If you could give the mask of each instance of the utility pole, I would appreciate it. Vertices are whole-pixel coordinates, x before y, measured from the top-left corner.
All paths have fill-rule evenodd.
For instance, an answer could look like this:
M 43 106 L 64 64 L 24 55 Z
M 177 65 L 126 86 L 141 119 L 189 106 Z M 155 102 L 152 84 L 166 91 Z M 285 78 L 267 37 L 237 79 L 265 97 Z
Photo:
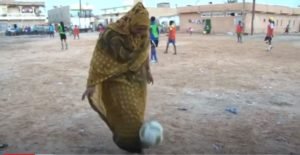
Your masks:
M 245 9 L 245 0 L 243 0 L 243 5 L 242 18 L 242 22 L 245 23 L 245 14 L 246 16 Z
M 201 18 L 201 11 L 200 11 L 200 5 L 198 5 L 198 3 L 200 0 L 198 0 L 195 2 L 195 6 L 198 7 L 198 14 L 200 15 L 200 18 Z M 198 6 L 197 5 L 198 5 Z M 177 7 L 176 7 L 177 8 Z
M 255 10 L 256 0 L 253 0 L 252 9 L 252 14 L 251 27 L 251 35 L 253 35 L 254 31 L 254 22 L 255 14 Z
M 79 30 L 81 27 L 81 19 L 80 21 L 82 14 L 82 9 L 81 4 L 81 0 L 79 0 Z
M 245 24 L 246 26 L 245 21 L 246 15 L 245 4 L 245 0 L 243 0 L 243 5 L 242 12 L 242 16 L 241 14 L 242 19 L 240 20 L 242 20 L 242 24 L 245 31 Z

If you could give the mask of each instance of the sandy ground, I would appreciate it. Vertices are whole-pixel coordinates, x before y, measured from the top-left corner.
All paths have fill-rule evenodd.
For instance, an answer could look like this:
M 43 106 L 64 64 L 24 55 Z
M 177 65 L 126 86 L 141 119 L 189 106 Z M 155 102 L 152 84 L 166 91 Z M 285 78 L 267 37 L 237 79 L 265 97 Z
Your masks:
M 179 34 L 177 39 L 178 49 L 178 55 L 163 54 L 167 38 L 163 35 L 158 49 L 159 63 L 151 65 L 155 82 L 154 86 L 148 86 L 149 92 L 146 116 L 147 120 L 155 119 L 161 122 L 165 130 L 165 140 L 163 145 L 144 151 L 148 154 L 174 153 L 178 154 L 187 153 L 206 153 L 217 154 L 248 153 L 252 154 L 265 153 L 300 154 L 300 36 L 277 36 L 274 41 L 274 48 L 272 52 L 266 52 L 266 44 L 262 41 L 263 36 L 246 37 L 244 44 L 237 44 L 234 36 L 208 36 Z M 90 61 L 97 37 L 96 33 L 82 34 L 80 40 L 69 39 L 70 50 L 61 52 L 59 39 L 38 36 L 34 37 L 0 37 L 0 44 L 0 128 L 0 143 L 7 143 L 9 147 L 2 149 L 0 153 L 84 153 L 88 154 L 99 153 L 125 153 L 114 145 L 111 134 L 107 127 L 87 103 L 80 100 L 81 95 L 84 90 Z M 236 108 L 238 113 L 233 114 L 224 110 L 232 107 Z

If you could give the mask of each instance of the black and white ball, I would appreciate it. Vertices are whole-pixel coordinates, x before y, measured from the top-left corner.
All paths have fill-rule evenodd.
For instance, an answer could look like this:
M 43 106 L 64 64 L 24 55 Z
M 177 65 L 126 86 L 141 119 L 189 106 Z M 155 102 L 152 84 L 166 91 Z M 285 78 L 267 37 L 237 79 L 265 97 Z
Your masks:
M 163 140 L 163 128 L 161 124 L 157 121 L 151 121 L 144 123 L 140 129 L 139 133 L 140 139 L 144 147 L 149 147 L 161 144 Z

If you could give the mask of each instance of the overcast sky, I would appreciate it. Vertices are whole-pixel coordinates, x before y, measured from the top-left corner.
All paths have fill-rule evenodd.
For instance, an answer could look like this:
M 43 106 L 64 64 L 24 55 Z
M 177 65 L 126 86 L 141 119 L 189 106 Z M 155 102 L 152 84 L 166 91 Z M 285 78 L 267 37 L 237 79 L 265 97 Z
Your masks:
M 170 2 L 172 7 L 178 6 L 178 7 L 182 6 L 200 4 L 208 4 L 208 2 L 219 3 L 224 3 L 228 0 L 144 0 L 144 4 L 147 6 L 155 7 L 157 3 L 164 2 Z M 87 3 L 94 6 L 95 10 L 94 9 L 94 13 L 99 13 L 100 9 L 119 6 L 132 4 L 132 0 L 81 0 L 83 5 Z M 281 5 L 293 7 L 298 7 L 296 6 L 300 5 L 300 0 L 256 0 L 257 3 L 268 4 Z M 46 11 L 53 8 L 54 5 L 58 6 L 63 5 L 61 6 L 70 5 L 75 3 L 79 3 L 79 0 L 46 0 Z M 252 2 L 252 0 L 246 0 L 246 2 Z M 242 2 L 242 0 L 237 1 Z M 28 0 L 31 1 L 33 0 Z

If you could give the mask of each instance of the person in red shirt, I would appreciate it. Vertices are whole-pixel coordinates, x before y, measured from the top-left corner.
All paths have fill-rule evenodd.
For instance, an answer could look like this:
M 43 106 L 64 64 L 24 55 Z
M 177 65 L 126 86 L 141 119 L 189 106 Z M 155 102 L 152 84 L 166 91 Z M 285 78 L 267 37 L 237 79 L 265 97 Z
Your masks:
M 75 40 L 77 36 L 78 40 L 79 38 L 79 33 L 80 33 L 79 29 L 77 25 L 76 24 L 73 30 L 73 35 Z
M 274 20 L 273 18 L 269 18 L 269 23 L 267 27 L 267 33 L 265 39 L 266 43 L 269 45 L 267 49 L 269 52 L 272 48 L 272 39 L 274 35 L 274 29 L 275 27 Z
M 193 33 L 193 28 L 191 27 L 189 27 L 188 31 L 190 35 L 190 37 Z
M 237 38 L 237 42 L 240 43 L 242 43 L 242 36 L 243 30 L 243 26 L 241 21 L 239 21 L 236 27 Z
M 169 25 L 170 25 L 168 29 L 168 40 L 166 49 L 164 53 L 168 53 L 169 44 L 171 44 L 169 43 L 173 44 L 174 50 L 174 55 L 178 54 L 177 53 L 176 48 L 176 43 L 175 45 L 176 39 L 176 27 L 174 21 L 170 21 Z

